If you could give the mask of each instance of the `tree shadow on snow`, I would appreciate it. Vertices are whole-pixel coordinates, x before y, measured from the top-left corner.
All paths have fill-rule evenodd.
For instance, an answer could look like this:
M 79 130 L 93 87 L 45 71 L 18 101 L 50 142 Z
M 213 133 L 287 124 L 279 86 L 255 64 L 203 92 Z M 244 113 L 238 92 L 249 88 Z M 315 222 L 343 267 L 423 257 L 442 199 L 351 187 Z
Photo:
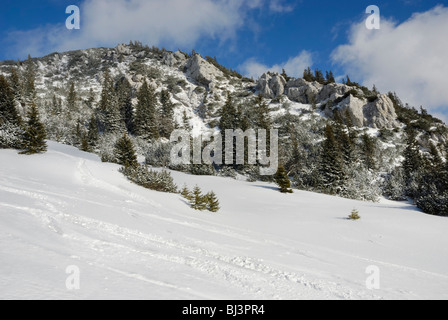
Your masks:
M 277 187 L 266 186 L 260 185 L 255 185 L 255 187 L 267 189 L 272 190 L 279 191 L 279 188 Z

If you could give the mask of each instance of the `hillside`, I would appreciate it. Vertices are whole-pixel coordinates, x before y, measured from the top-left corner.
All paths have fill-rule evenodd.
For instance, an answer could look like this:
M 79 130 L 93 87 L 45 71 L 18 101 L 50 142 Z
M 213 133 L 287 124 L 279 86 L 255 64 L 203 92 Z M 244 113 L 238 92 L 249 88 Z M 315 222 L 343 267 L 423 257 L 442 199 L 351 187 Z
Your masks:
M 448 130 L 445 124 L 432 116 L 422 107 L 420 111 L 403 103 L 395 93 L 380 93 L 375 88 L 369 89 L 347 78 L 341 83 L 336 83 L 331 72 L 305 70 L 303 78 L 293 78 L 285 74 L 267 72 L 255 81 L 219 64 L 216 58 L 204 57 L 197 53 L 172 52 L 131 42 L 128 46 L 121 44 L 114 48 L 99 48 L 52 54 L 42 58 L 30 58 L 23 62 L 6 61 L 0 62 L 0 73 L 5 76 L 2 81 L 9 108 L 19 116 L 9 114 L 1 115 L 7 122 L 0 127 L 0 148 L 20 148 L 20 132 L 24 127 L 16 117 L 27 120 L 30 107 L 35 104 L 45 127 L 47 139 L 74 146 L 98 154 L 104 162 L 117 163 L 114 146 L 125 131 L 129 134 L 141 157 L 145 157 L 148 164 L 200 175 L 244 176 L 250 181 L 273 180 L 259 174 L 257 166 L 246 165 L 220 166 L 195 165 L 173 166 L 168 159 L 172 145 L 169 141 L 171 132 L 176 128 L 187 130 L 194 137 L 207 133 L 223 132 L 227 129 L 277 129 L 279 133 L 279 163 L 284 166 L 294 188 L 360 200 L 376 201 L 384 195 L 392 200 L 412 199 L 417 206 L 429 214 L 448 215 L 448 168 L 445 160 L 448 156 Z
M 98 157 L 58 143 L 49 142 L 49 151 L 43 155 L 23 156 L 12 150 L 0 150 L 0 299 L 219 299 L 447 299 L 448 275 L 448 239 L 447 235 L 448 219 L 423 214 L 407 203 L 383 200 L 379 203 L 361 202 L 301 191 L 286 196 L 274 191 L 275 185 L 260 182 L 252 183 L 227 178 L 194 176 L 172 171 L 177 184 L 199 185 L 203 190 L 214 190 L 220 199 L 222 208 L 219 214 L 199 213 L 189 208 L 180 196 L 154 192 L 131 184 L 118 171 L 118 165 L 102 163 Z M 80 269 L 80 290 L 69 291 L 66 287 L 66 267 L 75 265 Z M 380 267 L 380 290 L 367 290 L 365 283 L 367 277 L 366 268 L 372 265 Z M 358 222 L 345 219 L 354 208 L 358 209 L 362 218 Z

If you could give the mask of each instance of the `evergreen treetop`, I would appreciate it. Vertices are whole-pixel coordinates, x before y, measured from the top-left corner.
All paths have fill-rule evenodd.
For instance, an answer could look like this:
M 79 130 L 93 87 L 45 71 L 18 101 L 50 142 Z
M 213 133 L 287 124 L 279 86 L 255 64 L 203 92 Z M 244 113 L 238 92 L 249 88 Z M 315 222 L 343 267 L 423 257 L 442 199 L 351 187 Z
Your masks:
M 125 167 L 137 167 L 138 165 L 137 157 L 135 149 L 133 144 L 129 137 L 128 137 L 126 133 L 124 133 L 124 135 L 116 142 L 115 146 L 116 156 L 119 164 L 123 165 Z
M 47 151 L 46 138 L 46 131 L 44 126 L 40 120 L 38 110 L 35 104 L 33 102 L 28 113 L 28 120 L 23 139 L 24 141 L 24 151 L 20 154 L 31 154 L 42 153 Z

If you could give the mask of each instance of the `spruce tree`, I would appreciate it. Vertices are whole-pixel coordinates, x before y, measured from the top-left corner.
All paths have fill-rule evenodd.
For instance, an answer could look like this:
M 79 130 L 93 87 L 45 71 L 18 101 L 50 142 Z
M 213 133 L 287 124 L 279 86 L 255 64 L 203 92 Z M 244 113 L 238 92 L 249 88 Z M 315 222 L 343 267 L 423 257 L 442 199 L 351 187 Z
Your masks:
M 279 166 L 278 170 L 274 177 L 274 179 L 276 183 L 280 188 L 280 192 L 283 193 L 293 193 L 292 189 L 291 188 L 291 183 L 289 178 L 284 167 L 283 166 Z
M 192 193 L 192 208 L 196 210 L 202 211 L 206 209 L 206 200 L 200 188 L 196 185 L 193 190 Z
M 36 106 L 33 102 L 28 113 L 28 120 L 23 139 L 24 141 L 24 151 L 20 154 L 33 154 L 46 152 L 47 148 L 46 141 L 46 131 L 44 126 L 41 122 L 39 118 L 39 114 Z
M 333 74 L 332 71 L 326 71 L 326 82 L 327 84 L 334 83 L 336 82 Z
M 115 152 L 118 163 L 119 164 L 125 167 L 130 167 L 134 168 L 138 166 L 137 155 L 133 143 L 125 132 L 124 135 L 116 142 L 115 147 Z
M 181 193 L 182 197 L 189 201 L 189 202 L 192 201 L 193 197 L 192 196 L 192 192 L 188 189 L 187 185 L 184 185 L 184 186 L 181 191 Z
M 3 75 L 0 75 L 0 125 L 2 121 L 7 122 L 14 125 L 20 125 L 21 121 L 20 117 L 15 106 L 15 97 L 14 92 L 6 79 Z
M 308 68 L 304 70 L 303 79 L 307 81 L 308 82 L 313 82 L 315 80 L 310 67 L 308 67 Z
M 90 147 L 93 148 L 96 146 L 98 139 L 99 134 L 98 133 L 98 122 L 95 116 L 93 115 L 92 115 L 89 121 L 88 128 L 87 141 Z
M 406 148 L 403 154 L 404 158 L 403 167 L 405 180 L 408 185 L 413 174 L 417 172 L 422 168 L 423 162 L 420 153 L 420 148 L 416 138 L 416 134 L 415 130 L 411 128 L 407 128 L 406 133 Z
M 28 103 L 32 103 L 35 99 L 36 95 L 35 80 L 36 75 L 35 68 L 34 64 L 30 55 L 29 54 L 27 60 L 25 63 L 24 82 L 23 87 L 24 85 L 24 92 L 27 104 Z
M 92 150 L 92 149 L 89 143 L 88 138 L 88 134 L 84 133 L 83 133 L 81 137 L 81 144 L 80 149 L 85 152 L 91 152 Z
M 266 102 L 261 95 L 258 95 L 255 99 L 255 106 L 257 114 L 256 115 L 256 119 L 257 127 L 260 129 L 265 129 L 268 133 L 272 126 L 272 121 L 269 113 L 270 113 L 268 104 Z
M 365 165 L 368 169 L 373 170 L 376 168 L 375 156 L 376 148 L 375 142 L 374 138 L 372 138 L 366 133 L 361 136 L 362 142 L 361 148 L 362 152 L 362 157 Z
M 145 78 L 144 82 L 137 95 L 138 101 L 136 109 L 135 124 L 135 128 L 136 134 L 146 140 L 155 140 L 159 138 L 159 130 L 158 121 L 156 113 L 156 104 L 157 102 L 155 93 L 153 88 L 150 85 L 149 86 Z
M 112 133 L 121 132 L 124 128 L 124 124 L 119 108 L 116 94 L 115 93 L 114 81 L 112 79 L 108 71 L 106 71 L 104 75 L 104 79 L 99 107 L 99 115 L 101 126 L 101 130 L 108 133 Z
M 126 130 L 131 133 L 134 133 L 134 108 L 132 102 L 132 97 L 133 93 L 132 88 L 128 80 L 124 76 L 117 84 L 116 88 L 116 92 L 119 110 L 120 110 L 121 116 L 125 124 Z
M 206 209 L 211 212 L 218 212 L 220 209 L 220 204 L 218 199 L 215 193 L 213 191 L 211 192 L 210 192 L 205 196 L 206 200 Z
M 219 123 L 219 128 L 221 131 L 223 135 L 227 129 L 231 129 L 233 130 L 238 129 L 238 124 L 235 118 L 235 116 L 237 113 L 237 109 L 231 96 L 229 92 L 227 94 L 227 99 L 224 105 L 221 110 L 221 117 Z M 223 141 L 225 141 L 224 136 L 223 137 Z
M 234 130 L 238 129 L 239 125 L 237 117 L 234 116 L 237 115 L 237 109 L 235 105 L 232 97 L 228 91 L 227 95 L 227 99 L 224 105 L 221 110 L 221 117 L 219 123 L 219 128 L 221 132 L 222 142 L 222 156 L 225 163 L 226 157 L 226 139 L 225 130 Z M 236 165 L 236 137 L 233 140 L 233 165 Z
M 335 135 L 336 139 L 338 142 L 339 146 L 345 167 L 348 168 L 356 161 L 355 152 L 355 144 L 354 142 L 344 128 L 338 126 L 335 130 Z
M 325 84 L 325 79 L 323 75 L 323 72 L 321 70 L 317 69 L 315 71 L 315 75 L 314 77 L 315 81 L 316 81 L 321 84 Z
M 22 100 L 22 94 L 23 90 L 22 85 L 20 78 L 19 72 L 16 68 L 12 67 L 10 71 L 10 75 L 9 80 L 10 86 L 14 94 L 16 103 L 20 104 Z
M 67 107 L 69 112 L 76 112 L 76 108 L 77 96 L 75 86 L 73 82 L 71 82 L 69 86 L 67 97 Z
M 173 115 L 174 117 L 174 105 L 171 101 L 170 93 L 166 90 L 162 90 L 160 94 L 161 111 L 160 120 L 160 133 L 161 137 L 168 139 L 170 138 L 171 134 L 175 129 Z
M 430 169 L 436 170 L 440 170 L 443 166 L 443 161 L 438 150 L 436 146 L 433 142 L 431 142 L 429 148 L 429 156 L 428 161 L 429 159 L 429 165 Z
M 327 124 L 325 131 L 325 139 L 322 145 L 322 151 L 320 159 L 319 168 L 320 185 L 319 187 L 324 193 L 342 195 L 344 191 L 344 187 L 346 180 L 346 174 L 344 170 L 342 155 L 339 149 L 337 141 L 335 137 L 334 130 L 331 124 Z

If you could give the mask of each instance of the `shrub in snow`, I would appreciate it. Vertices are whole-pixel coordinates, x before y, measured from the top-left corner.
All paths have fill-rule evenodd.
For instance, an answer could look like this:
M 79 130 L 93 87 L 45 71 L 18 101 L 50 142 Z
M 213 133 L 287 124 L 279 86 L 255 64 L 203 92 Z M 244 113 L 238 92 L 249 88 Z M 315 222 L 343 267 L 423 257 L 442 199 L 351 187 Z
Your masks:
M 362 218 L 359 215 L 358 209 L 357 211 L 355 208 L 349 216 L 348 219 L 351 220 L 358 220 Z
M 145 188 L 157 191 L 171 193 L 177 193 L 178 191 L 177 187 L 170 173 L 166 171 L 157 172 L 149 169 L 145 166 L 140 165 L 136 167 L 124 167 L 119 170 L 131 181 Z
M 206 209 L 211 212 L 217 212 L 220 210 L 220 206 L 219 201 L 215 193 L 213 191 L 211 192 L 210 192 L 205 196 L 206 200 Z

